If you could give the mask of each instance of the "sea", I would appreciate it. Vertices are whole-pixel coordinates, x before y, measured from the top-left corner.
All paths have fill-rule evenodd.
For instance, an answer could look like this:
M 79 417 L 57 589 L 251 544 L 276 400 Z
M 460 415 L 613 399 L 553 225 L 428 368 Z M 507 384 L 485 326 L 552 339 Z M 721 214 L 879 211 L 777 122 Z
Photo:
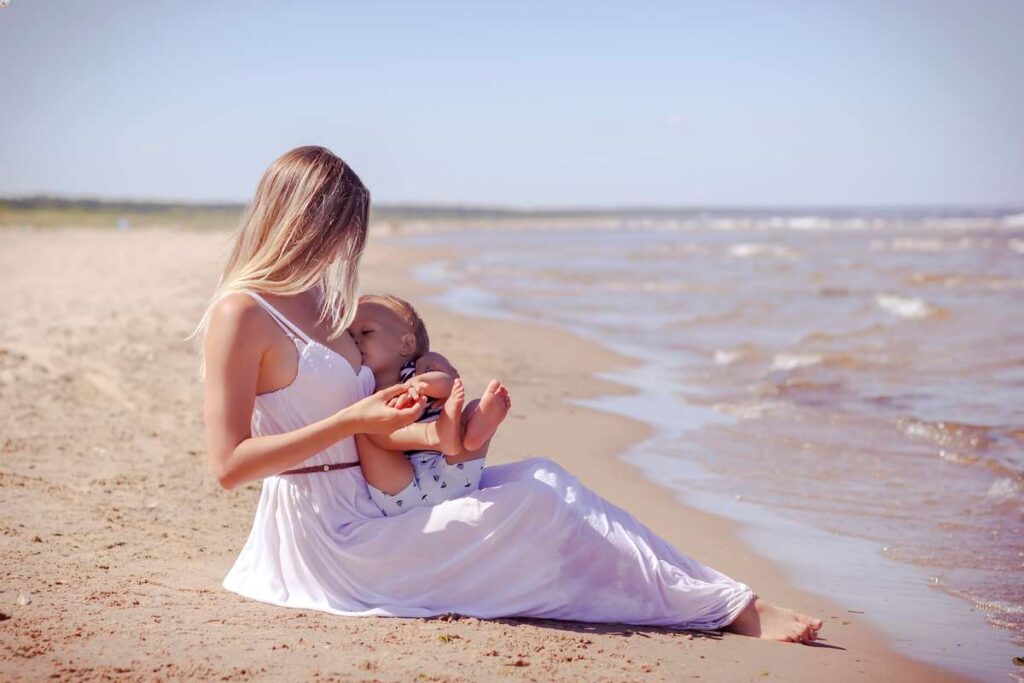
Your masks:
M 966 215 L 930 212 L 712 212 L 561 219 L 413 224 L 390 240 L 411 247 L 445 247 L 450 257 L 425 263 L 415 273 L 421 281 L 443 286 L 435 301 L 457 312 L 559 325 L 643 362 L 602 376 L 636 388 L 634 394 L 573 402 L 646 421 L 656 428 L 655 436 L 621 455 L 655 482 L 673 488 L 683 503 L 737 520 L 752 548 L 780 563 L 797 586 L 832 598 L 849 618 L 868 618 L 901 652 L 983 680 L 1024 680 L 1013 658 L 1024 654 L 1024 212 L 1008 210 Z

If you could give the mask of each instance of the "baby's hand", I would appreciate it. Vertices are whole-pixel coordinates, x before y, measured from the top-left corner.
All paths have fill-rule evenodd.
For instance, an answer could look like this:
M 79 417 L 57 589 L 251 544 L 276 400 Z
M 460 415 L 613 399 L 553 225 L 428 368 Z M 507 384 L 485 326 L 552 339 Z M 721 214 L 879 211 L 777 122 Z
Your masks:
M 419 398 L 420 394 L 416 387 L 406 383 L 406 391 L 392 398 L 388 402 L 388 406 L 393 408 L 402 409 L 415 403 Z

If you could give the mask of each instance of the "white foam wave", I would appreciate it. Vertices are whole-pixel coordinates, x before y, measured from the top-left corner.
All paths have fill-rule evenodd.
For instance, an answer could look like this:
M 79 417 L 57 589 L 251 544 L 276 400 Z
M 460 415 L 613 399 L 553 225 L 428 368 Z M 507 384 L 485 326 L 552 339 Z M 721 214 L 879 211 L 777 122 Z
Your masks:
M 760 256 L 765 256 L 773 258 L 788 259 L 792 260 L 800 257 L 795 251 L 784 246 L 770 244 L 748 243 L 737 243 L 729 247 L 729 254 L 734 257 L 739 258 L 744 258 Z
M 890 314 L 907 319 L 919 319 L 926 318 L 937 313 L 937 309 L 921 299 L 917 298 L 886 294 L 876 295 L 876 302 L 878 306 Z
M 986 248 L 991 246 L 992 240 L 988 238 L 976 238 L 963 236 L 955 239 L 901 237 L 888 240 L 872 240 L 869 244 L 870 248 L 876 250 L 884 250 L 918 252 L 929 252 L 933 253 L 946 251 L 963 250 L 977 247 Z
M 1015 214 L 1004 216 L 1002 220 L 1003 226 L 1010 228 L 1015 228 L 1024 227 L 1024 212 L 1019 214 Z
M 713 410 L 730 416 L 738 420 L 743 420 L 758 419 L 774 412 L 778 406 L 770 403 L 757 403 L 744 405 L 740 404 L 720 403 L 716 403 L 711 406 Z
M 1020 486 L 1017 482 L 1010 478 L 1002 478 L 992 483 L 987 493 L 988 497 L 1003 498 L 1010 498 L 1016 495 L 1020 492 Z
M 653 280 L 641 281 L 635 281 L 613 280 L 604 284 L 605 288 L 611 291 L 630 292 L 689 292 L 699 288 L 693 282 L 672 281 L 657 281 Z
M 1011 238 L 1008 242 L 1008 246 L 1010 250 L 1018 254 L 1024 255 L 1024 239 Z
M 728 366 L 742 359 L 745 355 L 741 350 L 716 350 L 714 353 L 714 361 L 717 365 Z
M 820 364 L 823 360 L 823 356 L 819 354 L 791 354 L 782 353 L 774 355 L 772 366 L 772 370 L 788 370 Z
M 958 452 L 940 449 L 939 454 L 940 458 L 947 462 L 958 464 L 972 464 L 978 461 L 978 458 L 974 456 L 968 456 Z M 923 435 L 913 433 L 913 431 L 908 430 L 908 435 L 921 437 Z

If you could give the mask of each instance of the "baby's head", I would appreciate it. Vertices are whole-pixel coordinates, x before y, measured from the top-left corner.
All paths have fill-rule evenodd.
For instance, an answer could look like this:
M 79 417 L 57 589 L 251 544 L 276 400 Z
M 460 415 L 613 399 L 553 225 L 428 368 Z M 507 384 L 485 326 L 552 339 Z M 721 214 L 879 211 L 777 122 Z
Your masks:
M 384 371 L 399 371 L 406 362 L 417 359 L 429 350 L 429 339 L 424 323 L 410 303 L 391 295 L 366 294 L 360 297 L 356 314 L 350 332 L 362 355 L 362 360 L 375 374 Z

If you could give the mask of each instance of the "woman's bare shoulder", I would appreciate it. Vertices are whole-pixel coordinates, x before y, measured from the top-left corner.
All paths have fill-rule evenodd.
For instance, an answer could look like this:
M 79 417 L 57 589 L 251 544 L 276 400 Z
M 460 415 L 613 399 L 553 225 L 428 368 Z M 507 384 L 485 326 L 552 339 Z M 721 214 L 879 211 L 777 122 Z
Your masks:
M 232 345 L 243 342 L 264 345 L 270 337 L 268 333 L 267 317 L 253 297 L 241 292 L 236 292 L 225 296 L 215 303 L 211 310 L 207 343 Z

